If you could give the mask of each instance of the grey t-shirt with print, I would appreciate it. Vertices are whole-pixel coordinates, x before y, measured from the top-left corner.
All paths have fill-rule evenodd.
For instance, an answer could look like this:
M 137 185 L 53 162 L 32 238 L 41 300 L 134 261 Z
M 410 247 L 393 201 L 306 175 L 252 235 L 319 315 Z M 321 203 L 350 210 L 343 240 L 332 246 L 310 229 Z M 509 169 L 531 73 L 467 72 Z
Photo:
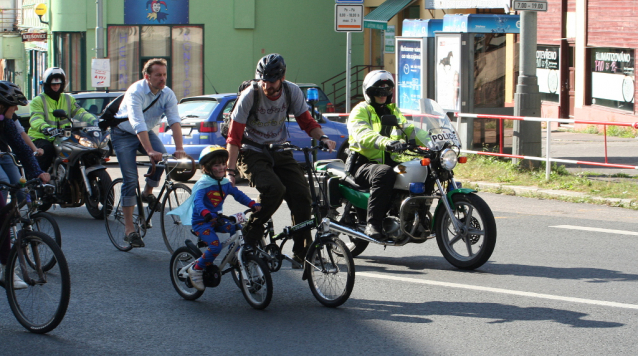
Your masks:
M 248 121 L 249 113 L 253 103 L 253 84 L 242 91 L 235 109 L 230 116 L 233 120 L 246 125 L 244 137 L 258 144 L 276 144 L 283 143 L 287 138 L 287 133 L 285 127 L 287 107 L 286 91 L 282 88 L 282 93 L 278 99 L 274 101 L 266 97 L 259 84 L 256 92 L 254 94 L 259 95 L 259 101 L 255 116 Z M 296 84 L 286 81 L 291 95 L 291 108 L 290 113 L 294 116 L 301 116 L 308 108 L 301 90 Z M 260 150 L 250 145 L 242 145 L 243 147 L 255 150 Z

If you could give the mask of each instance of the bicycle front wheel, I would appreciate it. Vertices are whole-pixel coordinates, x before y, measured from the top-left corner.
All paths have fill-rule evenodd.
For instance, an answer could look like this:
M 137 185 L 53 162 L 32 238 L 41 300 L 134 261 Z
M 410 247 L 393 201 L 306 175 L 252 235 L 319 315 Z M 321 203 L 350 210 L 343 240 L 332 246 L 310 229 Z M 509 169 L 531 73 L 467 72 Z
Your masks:
M 308 268 L 308 282 L 311 290 L 316 299 L 325 306 L 330 307 L 338 307 L 347 301 L 353 289 L 355 280 L 355 268 L 353 258 L 350 251 L 346 246 L 344 242 L 337 238 L 325 238 L 320 241 L 312 244 L 308 252 L 305 268 Z
M 244 268 L 246 275 L 240 274 L 240 281 L 242 293 L 249 304 L 256 309 L 264 309 L 271 303 L 273 289 L 273 285 L 269 269 L 265 262 L 259 258 L 253 255 L 244 255 Z
M 67 262 L 60 248 L 52 238 L 40 232 L 27 231 L 25 236 L 12 247 L 5 272 L 5 286 L 8 299 L 11 309 L 19 322 L 28 330 L 35 333 L 46 333 L 56 328 L 65 316 L 70 297 L 70 277 Z M 50 270 L 46 271 L 42 269 L 44 260 L 39 255 L 46 251 L 47 256 L 52 256 L 55 262 Z M 33 253 L 34 266 L 25 262 L 21 257 Z M 19 277 L 27 284 L 27 288 L 15 289 Z
M 54 238 L 55 242 L 61 247 L 62 240 L 61 239 L 61 233 L 57 222 L 51 214 L 44 212 L 39 212 L 31 215 L 32 223 L 32 229 L 35 231 L 41 232 L 50 237 Z M 47 253 L 51 250 L 45 249 L 39 253 L 42 263 L 42 269 L 46 271 L 50 270 L 56 263 L 54 256 Z M 26 255 L 28 263 L 34 268 L 34 263 L 32 257 L 32 252 Z
M 188 227 L 183 225 L 178 215 L 166 215 L 171 211 L 175 209 L 187 200 L 191 194 L 191 189 L 187 186 L 183 184 L 174 184 L 163 199 L 161 215 L 161 228 L 164 241 L 169 252 L 172 253 L 181 247 L 185 245 L 185 240 L 191 236 L 191 230 L 189 226 Z
M 105 196 L 104 207 L 104 214 L 106 229 L 110 240 L 116 248 L 122 251 L 128 251 L 132 249 L 132 247 L 128 242 L 124 241 L 125 233 L 124 215 L 121 204 L 121 190 L 123 182 L 123 178 L 118 178 L 111 183 Z M 133 221 L 138 222 L 138 216 L 134 209 Z

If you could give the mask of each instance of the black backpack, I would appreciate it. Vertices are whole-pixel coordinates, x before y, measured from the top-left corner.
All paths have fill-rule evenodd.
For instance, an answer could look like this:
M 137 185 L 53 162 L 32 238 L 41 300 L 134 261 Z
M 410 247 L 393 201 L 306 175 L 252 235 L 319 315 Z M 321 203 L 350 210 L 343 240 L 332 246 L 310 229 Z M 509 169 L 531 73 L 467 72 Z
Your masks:
M 256 112 L 258 108 L 259 100 L 258 90 L 259 90 L 258 79 L 245 80 L 247 81 L 242 82 L 238 89 L 237 98 L 228 114 L 223 115 L 223 119 L 220 130 L 221 134 L 224 138 L 227 138 L 231 120 L 231 115 L 235 108 L 238 102 L 238 100 L 243 90 L 252 85 L 253 87 L 253 103 L 249 112 L 248 118 L 255 116 Z M 286 117 L 288 121 L 291 108 L 291 100 L 290 89 L 287 83 L 284 80 L 282 83 L 286 98 L 287 104 L 287 108 Z

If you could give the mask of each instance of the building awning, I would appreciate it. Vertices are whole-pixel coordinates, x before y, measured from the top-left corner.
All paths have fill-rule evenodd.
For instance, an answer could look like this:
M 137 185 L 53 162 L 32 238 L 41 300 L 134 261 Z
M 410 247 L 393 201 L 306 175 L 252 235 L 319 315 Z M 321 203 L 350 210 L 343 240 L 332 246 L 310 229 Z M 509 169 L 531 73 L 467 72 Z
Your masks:
M 374 10 L 364 17 L 364 28 L 370 28 L 374 29 L 387 30 L 387 22 L 394 17 L 397 13 L 405 8 L 417 0 L 387 0 L 379 6 Z

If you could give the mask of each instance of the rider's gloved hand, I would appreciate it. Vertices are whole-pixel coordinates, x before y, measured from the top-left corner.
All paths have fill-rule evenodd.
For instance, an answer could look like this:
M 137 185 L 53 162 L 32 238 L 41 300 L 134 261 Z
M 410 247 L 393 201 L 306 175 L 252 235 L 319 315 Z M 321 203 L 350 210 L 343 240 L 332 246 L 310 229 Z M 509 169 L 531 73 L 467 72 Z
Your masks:
M 59 130 L 55 128 L 49 127 L 50 128 L 45 128 L 43 131 L 43 133 L 50 136 L 54 136 L 58 134 L 59 132 Z
M 251 206 L 251 210 L 254 212 L 258 212 L 261 208 L 261 204 L 257 203 L 256 203 Z
M 402 151 L 406 149 L 406 145 L 402 142 L 400 141 L 395 140 L 388 142 L 386 145 L 386 151 L 389 152 L 397 152 Z
M 214 226 L 217 222 L 217 214 L 213 213 L 209 213 L 204 216 L 205 223 L 206 222 L 211 222 Z

